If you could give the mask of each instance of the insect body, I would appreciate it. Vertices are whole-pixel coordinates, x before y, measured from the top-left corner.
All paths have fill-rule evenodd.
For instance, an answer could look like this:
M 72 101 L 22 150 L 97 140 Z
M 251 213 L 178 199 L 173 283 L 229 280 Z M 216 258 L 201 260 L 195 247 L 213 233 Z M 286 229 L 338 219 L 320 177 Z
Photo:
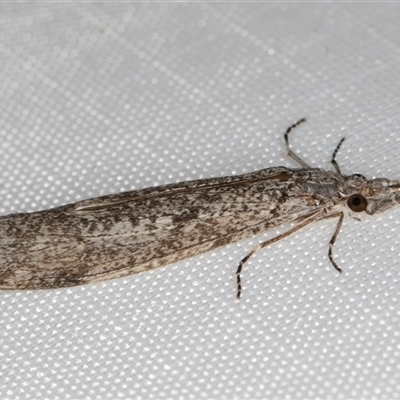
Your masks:
M 338 223 L 329 245 L 329 258 L 334 267 L 341 272 L 332 257 L 332 248 L 338 235 L 345 215 L 363 212 L 370 215 L 390 209 L 400 203 L 400 180 L 377 179 L 369 180 L 358 174 L 348 176 L 342 175 L 335 158 L 343 138 L 331 158 L 336 171 L 328 171 L 310 167 L 289 149 L 288 133 L 304 119 L 286 130 L 285 137 L 288 154 L 303 168 L 295 169 L 275 167 L 241 175 L 192 181 L 94 198 L 48 210 L 0 217 L 0 289 L 41 289 L 67 287 L 117 278 L 152 269 L 196 255 L 256 234 L 285 223 L 294 223 L 293 227 L 284 233 L 257 246 L 240 263 L 237 271 L 238 299 L 242 290 L 240 274 L 243 266 L 252 254 L 288 236 L 311 223 L 328 218 L 338 218 Z

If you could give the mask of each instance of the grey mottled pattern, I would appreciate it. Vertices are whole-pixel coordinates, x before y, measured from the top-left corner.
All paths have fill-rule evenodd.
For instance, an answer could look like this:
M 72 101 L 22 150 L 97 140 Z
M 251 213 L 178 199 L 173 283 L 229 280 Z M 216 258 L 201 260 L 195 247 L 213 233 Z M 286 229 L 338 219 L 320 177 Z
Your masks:
M 360 175 L 344 176 L 335 172 L 316 169 L 291 169 L 276 167 L 238 176 L 192 181 L 95 198 L 45 211 L 0 217 L 0 289 L 37 289 L 73 286 L 121 277 L 159 267 L 245 238 L 287 222 L 317 221 L 347 209 L 346 201 L 351 194 L 360 193 L 368 200 L 368 207 L 365 211 L 370 214 L 388 209 L 399 203 L 398 183 L 383 179 L 369 181 Z

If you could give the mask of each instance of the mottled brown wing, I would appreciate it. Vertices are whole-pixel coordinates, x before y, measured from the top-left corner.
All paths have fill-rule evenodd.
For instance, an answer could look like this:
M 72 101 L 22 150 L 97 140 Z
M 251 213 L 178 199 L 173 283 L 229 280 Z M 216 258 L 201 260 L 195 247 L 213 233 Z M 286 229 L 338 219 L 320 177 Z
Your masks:
M 305 215 L 303 209 L 313 214 L 320 206 L 305 191 L 303 196 L 299 195 L 299 185 L 292 180 L 293 171 L 279 166 L 240 176 L 193 181 L 101 197 L 49 210 L 27 214 L 10 215 L 0 218 L 0 289 L 38 289 L 71 286 L 120 277 L 165 265 L 253 235 L 286 222 L 302 219 Z

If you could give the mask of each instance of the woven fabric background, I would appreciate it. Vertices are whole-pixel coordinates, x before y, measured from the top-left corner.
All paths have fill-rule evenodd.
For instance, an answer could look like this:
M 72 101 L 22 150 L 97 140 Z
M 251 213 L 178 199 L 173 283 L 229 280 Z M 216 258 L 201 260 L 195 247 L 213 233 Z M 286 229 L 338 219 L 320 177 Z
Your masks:
M 343 135 L 347 138 L 337 158 L 344 174 L 361 173 L 369 177 L 400 178 L 400 4 L 391 3 L 1 3 L 0 8 L 0 214 L 40 210 L 96 196 L 193 179 L 237 174 L 280 165 L 298 167 L 285 154 L 283 133 L 290 124 L 305 116 L 308 121 L 292 133 L 292 148 L 310 165 L 328 168 L 332 152 Z M 334 250 L 335 259 L 345 272 L 340 277 L 327 259 L 328 244 L 337 222 L 328 221 L 314 225 L 257 254 L 246 264 L 243 275 L 243 300 L 236 301 L 236 270 L 239 260 L 258 243 L 283 232 L 283 228 L 144 274 L 108 282 L 67 289 L 0 292 L 0 399 L 212 398 L 219 399 L 304 398 L 400 398 L 400 228 L 400 209 L 363 221 L 346 220 Z

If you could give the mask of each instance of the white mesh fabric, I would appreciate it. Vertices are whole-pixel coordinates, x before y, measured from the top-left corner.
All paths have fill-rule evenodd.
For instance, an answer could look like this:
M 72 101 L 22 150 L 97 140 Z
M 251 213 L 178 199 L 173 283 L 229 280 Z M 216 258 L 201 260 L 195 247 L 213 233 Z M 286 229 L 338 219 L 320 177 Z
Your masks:
M 309 121 L 292 133 L 292 149 L 311 165 L 330 168 L 329 157 L 342 136 L 347 138 L 337 158 L 344 174 L 359 172 L 369 177 L 400 178 L 400 119 L 399 115 L 400 9 L 397 3 L 184 3 L 2 3 L 0 17 L 0 212 L 4 214 L 44 209 L 100 195 L 199 178 L 237 174 L 277 165 L 297 167 L 285 154 L 283 131 L 302 116 Z M 0 398 L 327 398 L 400 398 L 399 210 L 360 222 L 346 220 L 334 250 L 335 259 L 345 272 L 340 277 L 327 258 L 328 246 L 336 221 L 316 224 L 257 254 L 243 268 L 243 300 L 235 301 L 237 262 L 258 243 L 283 231 L 283 227 L 149 273 L 94 285 L 59 290 L 0 292 Z

